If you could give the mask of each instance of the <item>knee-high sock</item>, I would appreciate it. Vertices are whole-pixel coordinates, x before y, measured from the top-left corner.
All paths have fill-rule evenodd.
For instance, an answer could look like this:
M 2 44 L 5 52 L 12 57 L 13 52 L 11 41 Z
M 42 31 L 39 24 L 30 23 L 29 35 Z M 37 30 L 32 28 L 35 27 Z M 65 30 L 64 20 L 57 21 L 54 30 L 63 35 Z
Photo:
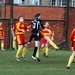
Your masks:
M 19 55 L 22 49 L 19 45 L 18 47 L 18 51 L 17 49 L 16 57 L 19 57 Z
M 56 50 L 58 48 L 56 44 L 52 41 L 50 39 L 49 44 L 52 45 Z
M 4 49 L 4 42 L 1 42 L 1 49 Z
M 36 55 L 37 58 L 39 58 L 39 50 L 38 48 Z
M 16 51 L 17 46 L 16 48 L 16 42 L 17 41 L 13 40 L 13 49 L 14 47 Z
M 35 47 L 34 50 L 33 55 L 35 58 L 36 54 L 38 47 Z
M 43 53 L 46 53 L 46 48 L 45 47 L 41 49 L 45 52 Z
M 26 52 L 26 48 L 24 47 L 22 50 L 22 57 L 25 57 Z
M 74 56 L 72 54 L 69 59 L 68 64 L 67 66 L 70 67 L 73 60 L 74 60 Z
M 48 57 L 48 50 L 50 49 L 46 48 L 46 54 Z
M 57 46 L 51 39 L 46 36 L 43 37 L 49 42 L 50 46 L 51 44 L 55 49 L 59 48 Z

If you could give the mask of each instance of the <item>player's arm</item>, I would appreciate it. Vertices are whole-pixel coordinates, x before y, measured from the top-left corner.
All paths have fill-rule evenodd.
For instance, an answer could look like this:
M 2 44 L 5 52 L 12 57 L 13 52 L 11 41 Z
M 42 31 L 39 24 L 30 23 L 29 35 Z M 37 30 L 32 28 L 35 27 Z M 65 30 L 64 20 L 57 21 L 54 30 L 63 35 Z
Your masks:
M 50 28 L 52 32 L 51 36 L 51 40 L 54 40 L 54 30 L 51 28 Z
M 46 28 L 44 28 L 44 30 L 50 32 L 48 33 L 52 34 L 51 30 Z
M 27 26 L 25 23 L 24 27 L 25 25 L 24 29 L 27 31 L 29 31 L 30 26 Z

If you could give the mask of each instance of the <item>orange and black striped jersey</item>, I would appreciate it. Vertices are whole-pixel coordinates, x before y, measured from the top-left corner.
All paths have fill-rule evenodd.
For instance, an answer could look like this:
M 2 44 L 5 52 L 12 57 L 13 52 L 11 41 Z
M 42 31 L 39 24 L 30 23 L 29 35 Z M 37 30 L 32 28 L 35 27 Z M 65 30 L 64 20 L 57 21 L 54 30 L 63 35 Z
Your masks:
M 51 38 L 53 35 L 54 37 L 54 32 L 52 28 L 50 27 L 44 27 L 50 30 L 52 34 L 51 34 L 47 31 L 43 29 L 40 30 L 40 35 L 45 36 L 47 36 Z
M 4 37 L 4 31 L 3 26 L 0 26 L 0 38 Z
M 75 41 L 75 29 L 73 29 L 72 33 L 70 35 L 70 39 L 71 41 Z
M 23 22 L 16 22 L 14 25 L 13 29 L 16 35 L 19 34 L 24 34 L 26 33 L 21 31 L 23 30 L 27 30 L 27 25 Z

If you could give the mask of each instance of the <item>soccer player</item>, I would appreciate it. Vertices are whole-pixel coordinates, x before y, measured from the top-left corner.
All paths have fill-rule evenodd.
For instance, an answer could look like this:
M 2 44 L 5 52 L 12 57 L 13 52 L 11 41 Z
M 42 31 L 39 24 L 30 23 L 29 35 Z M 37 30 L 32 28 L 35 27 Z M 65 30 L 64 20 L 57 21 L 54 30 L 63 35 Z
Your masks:
M 24 19 L 21 15 L 19 18 L 19 21 L 15 23 L 13 28 L 14 28 L 16 34 L 16 38 L 18 46 L 18 49 L 16 55 L 16 60 L 19 61 L 20 61 L 20 57 L 19 57 L 21 50 L 22 52 L 22 57 L 25 61 L 26 60 L 25 56 L 26 52 L 26 48 L 27 46 L 25 36 L 25 31 L 27 30 L 27 26 L 24 22 Z
M 49 32 L 50 34 L 51 32 L 51 31 L 43 26 L 43 24 L 40 18 L 40 14 L 39 13 L 35 15 L 35 19 L 30 23 L 34 26 L 32 26 L 32 31 L 31 31 L 33 35 L 35 42 L 34 53 L 33 51 L 32 59 L 37 60 L 35 61 L 40 61 L 40 59 L 38 58 L 36 58 L 36 54 L 37 50 L 39 47 L 39 42 L 40 38 L 39 34 L 41 29 L 43 29 Z M 51 45 L 54 45 L 55 49 L 59 49 L 58 48 L 47 36 L 42 36 L 47 40 L 48 40 Z M 43 34 L 42 32 L 41 34 Z
M 47 58 L 48 58 L 48 49 L 49 51 L 48 47 L 49 43 L 46 39 L 42 38 L 41 41 L 41 47 L 44 52 L 44 55 L 43 56 Z M 55 40 L 53 39 L 54 33 L 54 32 L 52 28 L 50 27 L 48 22 L 46 22 L 44 26 L 46 28 L 51 29 L 49 30 L 53 33 L 50 34 L 49 32 L 45 31 L 42 30 L 43 34 L 47 36 L 52 40 Z
M 70 35 L 70 39 L 72 42 L 73 47 L 71 48 L 73 48 L 72 51 L 73 49 L 72 54 L 69 58 L 67 66 L 67 69 L 70 69 L 71 63 L 73 62 L 75 55 L 75 28 L 74 28 Z
M 73 41 L 72 44 L 71 50 L 73 51 Z M 73 63 L 75 63 L 75 59 L 74 59 Z M 73 57 L 75 58 L 75 56 Z
M 40 59 L 38 58 L 36 58 L 36 53 L 39 47 L 39 38 L 40 40 L 39 33 L 40 29 L 44 29 L 46 27 L 44 27 L 41 19 L 40 18 L 40 14 L 38 12 L 35 16 L 35 19 L 30 23 L 32 24 L 32 28 L 31 32 L 33 36 L 35 43 L 34 51 L 32 56 L 32 60 L 33 59 L 36 61 L 40 61 Z
M 48 42 L 48 44 L 49 44 L 54 47 L 56 50 L 59 50 L 59 47 L 53 42 L 54 31 L 52 30 L 52 28 L 44 26 L 46 29 L 42 29 L 40 30 L 40 39 L 42 39 L 42 37 L 45 42 Z M 43 48 L 44 51 L 46 51 L 48 53 L 48 48 Z M 37 50 L 37 53 L 36 56 L 38 55 L 39 56 L 38 52 L 39 53 L 39 50 Z M 47 29 L 49 29 L 47 30 Z M 48 31 L 48 30 L 50 30 Z M 50 31 L 50 32 L 49 32 Z
M 5 50 L 4 47 L 4 30 L 2 24 L 2 22 L 0 22 L 0 38 L 1 46 L 1 50 L 5 51 L 3 50 Z
M 53 46 L 57 50 L 61 49 L 52 41 L 52 39 L 51 39 L 47 36 L 47 34 L 44 34 L 45 31 L 49 34 L 52 35 L 52 31 L 49 28 L 46 28 L 46 30 L 40 30 L 40 38 L 43 38 L 48 41 L 51 46 Z M 48 30 L 47 30 L 48 29 Z M 49 30 L 49 31 L 48 31 Z M 44 31 L 44 32 L 43 32 Z

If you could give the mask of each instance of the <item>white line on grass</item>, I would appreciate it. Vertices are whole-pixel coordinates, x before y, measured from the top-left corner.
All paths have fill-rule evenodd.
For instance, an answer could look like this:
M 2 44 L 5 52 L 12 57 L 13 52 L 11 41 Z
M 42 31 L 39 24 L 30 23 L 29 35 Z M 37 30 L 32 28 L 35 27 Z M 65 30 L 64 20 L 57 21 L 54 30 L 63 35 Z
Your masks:
M 0 69 L 3 70 L 11 70 L 9 71 L 14 70 L 12 71 L 17 70 L 40 70 L 49 71 L 47 70 L 56 71 L 75 71 L 74 69 L 66 69 L 54 68 L 45 68 L 41 69 Z

